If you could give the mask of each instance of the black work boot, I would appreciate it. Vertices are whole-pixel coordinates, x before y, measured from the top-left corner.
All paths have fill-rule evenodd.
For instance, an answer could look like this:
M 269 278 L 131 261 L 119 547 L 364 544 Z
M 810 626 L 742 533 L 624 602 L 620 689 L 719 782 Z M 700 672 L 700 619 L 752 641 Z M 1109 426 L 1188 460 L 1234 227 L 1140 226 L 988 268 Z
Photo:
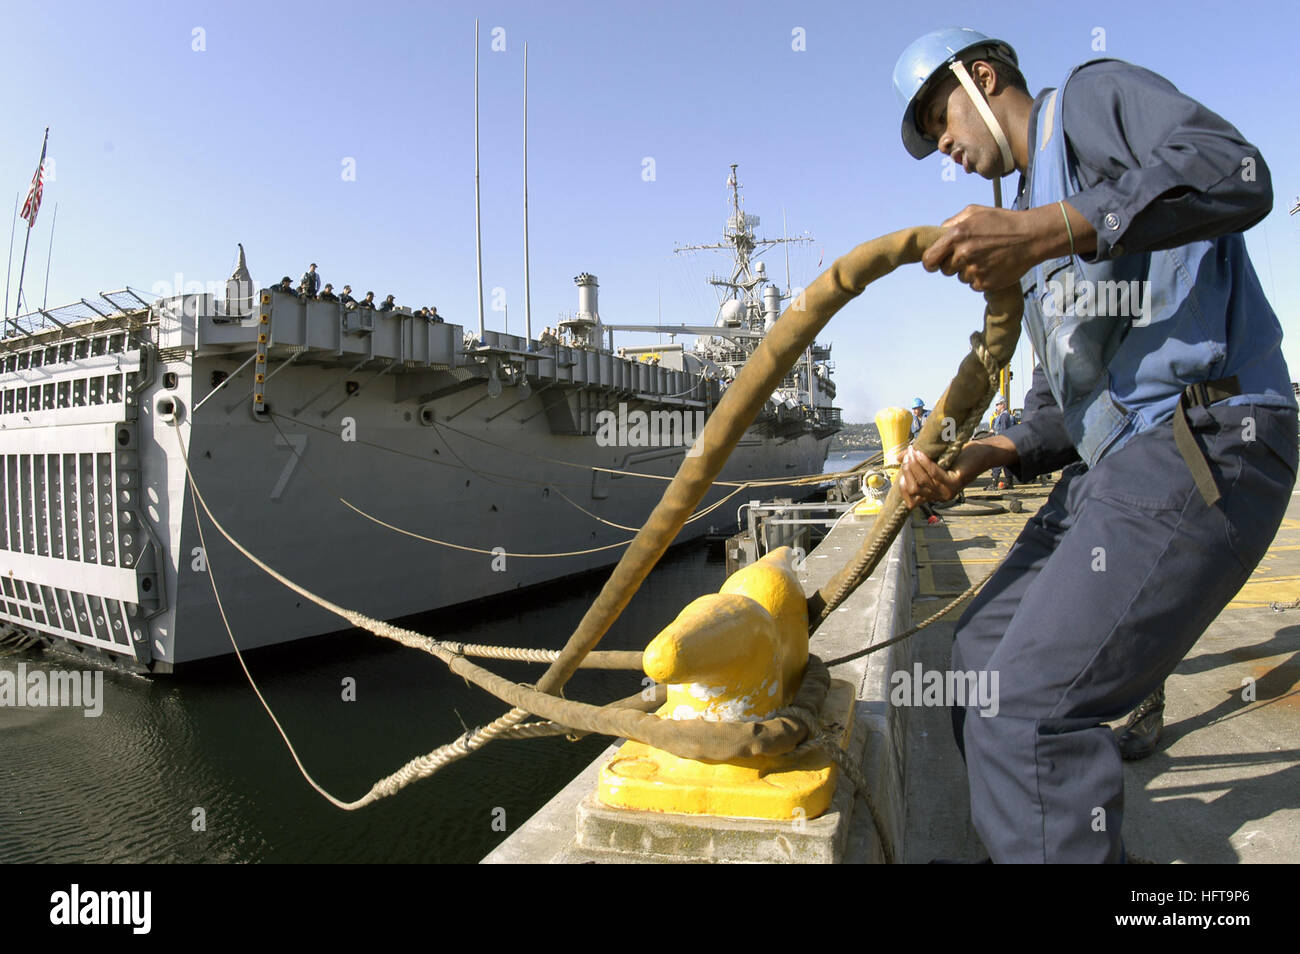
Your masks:
M 1138 760 L 1148 757 L 1155 749 L 1162 732 L 1165 695 L 1165 690 L 1163 682 L 1156 691 L 1141 702 L 1132 713 L 1123 729 L 1118 731 L 1118 742 L 1122 758 L 1126 760 Z

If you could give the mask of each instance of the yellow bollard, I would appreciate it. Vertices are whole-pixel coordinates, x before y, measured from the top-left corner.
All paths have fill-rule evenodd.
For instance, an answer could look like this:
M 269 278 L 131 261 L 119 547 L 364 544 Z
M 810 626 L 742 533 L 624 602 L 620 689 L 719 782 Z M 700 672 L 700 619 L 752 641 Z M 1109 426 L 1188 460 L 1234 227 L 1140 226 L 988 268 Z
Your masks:
M 882 471 L 873 471 L 866 476 L 863 481 L 863 487 L 864 495 L 862 501 L 854 507 L 854 514 L 867 516 L 878 514 L 882 509 L 891 485 L 889 478 Z
M 690 603 L 673 622 L 658 635 L 644 651 L 643 668 L 648 676 L 668 686 L 666 709 L 669 718 L 714 721 L 757 721 L 767 718 L 782 705 L 781 650 L 773 617 L 756 601 L 742 594 L 709 594 Z
M 901 457 L 910 442 L 910 432 L 913 414 L 905 409 L 898 407 L 887 407 L 878 412 L 875 419 L 882 442 L 885 469 L 892 474 L 896 473 L 901 463 Z
M 806 598 L 793 567 L 794 551 L 789 547 L 782 547 L 735 573 L 720 587 L 719 594 L 739 594 L 757 601 L 774 618 L 781 662 L 782 689 L 781 705 L 789 704 L 795 697 L 807 662 L 809 625 Z
M 806 599 L 792 565 L 793 552 L 785 546 L 732 575 L 719 592 L 695 600 L 648 645 L 643 658 L 646 674 L 668 686 L 667 701 L 657 714 L 663 718 L 721 721 L 762 721 L 793 699 L 807 662 L 808 630 Z M 824 753 L 812 751 L 796 756 L 762 756 L 720 765 L 684 759 L 636 742 L 627 742 L 600 771 L 598 800 L 612 807 L 649 811 L 775 819 L 813 818 L 827 810 L 834 792 L 834 766 Z M 846 726 L 851 722 L 851 693 L 847 712 L 836 713 L 835 721 Z
M 902 455 L 910 442 L 910 432 L 913 414 L 901 407 L 887 407 L 877 413 L 875 420 L 882 442 L 884 472 L 869 474 L 864 483 L 864 498 L 854 509 L 854 515 L 869 516 L 880 513 L 893 480 L 897 477 Z

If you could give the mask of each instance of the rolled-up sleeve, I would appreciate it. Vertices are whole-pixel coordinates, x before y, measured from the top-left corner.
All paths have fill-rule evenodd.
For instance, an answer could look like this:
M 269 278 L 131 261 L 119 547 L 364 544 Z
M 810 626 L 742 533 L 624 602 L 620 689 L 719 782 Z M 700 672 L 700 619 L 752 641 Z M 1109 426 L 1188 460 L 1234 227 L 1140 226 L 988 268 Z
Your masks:
M 1026 481 L 1062 468 L 1080 459 L 1065 426 L 1063 414 L 1050 391 L 1045 374 L 1040 365 L 1035 367 L 1030 391 L 1026 394 L 1023 421 L 1007 429 L 1002 435 L 1012 441 L 1018 455 L 1018 462 L 1009 468 L 1017 480 Z
M 1110 60 L 1082 66 L 1068 82 L 1062 103 L 1064 131 L 1077 163 L 1081 191 L 1068 199 L 1097 231 L 1095 262 L 1127 253 L 1165 249 L 1250 228 L 1271 211 L 1273 199 L 1270 173 L 1257 149 L 1220 116 L 1180 92 L 1163 77 L 1131 64 Z

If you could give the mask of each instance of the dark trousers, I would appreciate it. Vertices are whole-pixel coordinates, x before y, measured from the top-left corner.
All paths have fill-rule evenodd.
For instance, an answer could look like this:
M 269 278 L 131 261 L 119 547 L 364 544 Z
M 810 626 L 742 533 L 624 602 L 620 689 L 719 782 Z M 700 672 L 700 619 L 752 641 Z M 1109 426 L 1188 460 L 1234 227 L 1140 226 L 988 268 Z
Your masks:
M 954 709 L 954 727 L 967 764 L 973 822 L 994 862 L 1116 862 L 1122 858 L 1123 764 L 1112 732 L 1104 723 L 1122 717 L 1160 685 L 1250 575 L 1271 542 L 1288 505 L 1297 467 L 1295 411 L 1246 406 L 1189 409 L 1188 417 L 1224 498 L 1208 508 L 1176 447 L 1171 424 L 1142 433 L 1089 469 L 1078 463 L 1067 468 L 1043 508 L 1028 522 L 1003 563 L 957 624 L 952 669 L 998 674 L 997 712 L 990 717 L 977 708 Z

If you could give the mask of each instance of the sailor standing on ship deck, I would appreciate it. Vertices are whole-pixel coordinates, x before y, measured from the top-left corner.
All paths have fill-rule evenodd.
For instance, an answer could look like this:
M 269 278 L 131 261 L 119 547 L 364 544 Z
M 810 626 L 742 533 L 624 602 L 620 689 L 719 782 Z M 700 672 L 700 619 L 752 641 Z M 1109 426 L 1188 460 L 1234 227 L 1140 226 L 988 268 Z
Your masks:
M 938 150 L 988 179 L 1019 170 L 1022 178 L 1014 211 L 970 206 L 949 221 L 922 261 L 985 291 L 1020 282 L 1025 298 L 1024 323 L 1039 361 L 1021 425 L 966 447 L 946 473 L 913 448 L 905 458 L 899 487 L 909 503 L 948 498 L 991 466 L 1007 466 L 1021 480 L 1065 467 L 1059 483 L 957 624 L 952 669 L 1000 674 L 998 715 L 954 710 L 954 722 L 969 772 L 972 821 L 995 862 L 1122 861 L 1123 768 L 1114 735 L 1107 726 L 1156 689 L 1251 574 L 1280 524 L 1296 475 L 1298 414 L 1280 347 L 1281 329 L 1252 268 L 1241 231 L 1260 221 L 1273 205 L 1269 172 L 1258 152 L 1232 126 L 1152 72 L 1115 60 L 1095 60 L 1069 71 L 1057 87 L 1029 96 L 1011 46 L 970 30 L 949 29 L 923 36 L 904 51 L 894 71 L 895 89 L 904 105 L 902 138 L 916 159 Z M 1064 290 L 1111 289 L 1128 287 L 1129 314 L 1097 314 L 1101 295 L 1073 297 Z
M 318 272 L 316 263 L 311 263 L 303 275 L 300 282 L 303 292 L 308 298 L 315 298 L 319 292 L 321 285 L 321 278 Z

